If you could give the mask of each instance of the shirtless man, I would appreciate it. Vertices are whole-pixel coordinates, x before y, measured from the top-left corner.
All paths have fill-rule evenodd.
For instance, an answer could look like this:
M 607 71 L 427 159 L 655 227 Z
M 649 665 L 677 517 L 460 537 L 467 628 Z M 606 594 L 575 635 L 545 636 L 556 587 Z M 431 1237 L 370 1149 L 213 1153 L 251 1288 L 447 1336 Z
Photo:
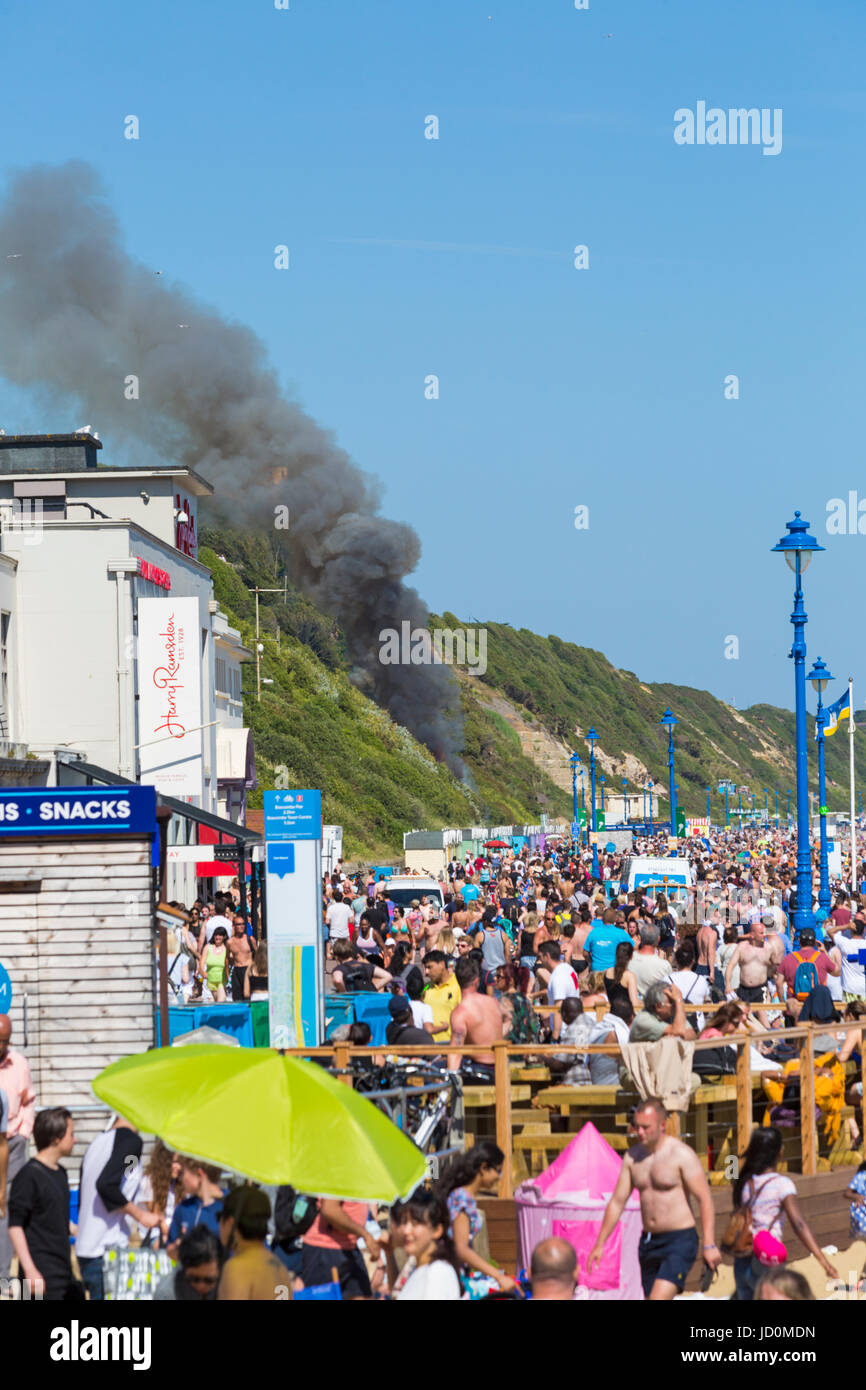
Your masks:
M 703 923 L 697 934 L 696 940 L 698 953 L 696 968 L 696 973 L 712 980 L 714 976 L 716 952 L 719 939 L 715 928 L 708 918 Z
M 664 1132 L 668 1113 L 660 1100 L 648 1099 L 635 1110 L 634 1125 L 639 1141 L 624 1157 L 618 1182 L 604 1214 L 598 1237 L 587 1260 L 590 1273 L 601 1258 L 604 1244 L 618 1222 L 632 1189 L 639 1192 L 644 1233 L 638 1250 L 644 1296 L 651 1301 L 672 1300 L 681 1290 L 698 1253 L 699 1240 L 690 1198 L 698 1202 L 703 1236 L 703 1261 L 714 1271 L 721 1262 L 721 1254 L 714 1242 L 714 1209 L 708 1181 L 696 1153 L 686 1144 Z
M 740 983 L 736 992 L 740 999 L 751 1005 L 763 1003 L 765 998 L 765 988 L 768 978 L 774 977 L 779 963 L 778 952 L 780 947 L 784 955 L 784 947 L 776 936 L 772 942 L 766 940 L 766 927 L 760 919 L 752 923 L 748 936 L 742 939 L 730 956 L 725 973 L 725 988 L 727 995 L 732 996 L 731 979 L 736 966 L 740 967 Z
M 471 1044 L 488 1044 L 503 1038 L 503 1016 L 498 1002 L 491 996 L 479 993 L 480 976 L 476 961 L 466 956 L 457 961 L 454 974 L 461 991 L 461 1001 L 450 1015 L 451 1039 L 452 1045 Z M 474 1068 L 489 1071 L 491 1081 L 494 1076 L 494 1055 L 492 1051 L 472 1055 L 466 1059 Z M 461 1053 L 448 1053 L 448 1070 L 460 1071 Z
M 451 917 L 451 925 L 456 934 L 458 932 L 468 932 L 470 925 L 470 914 L 466 907 L 465 901 L 462 896 L 458 895 L 454 901 L 455 910 Z
M 438 949 L 438 943 L 442 925 L 438 912 L 435 908 L 428 908 L 427 914 L 424 920 L 422 929 L 424 950 L 425 954 L 434 949 Z M 422 898 L 422 914 L 424 913 L 423 900 Z
M 271 1211 L 269 1199 L 263 1191 L 250 1185 L 234 1188 L 227 1198 L 219 1217 L 220 1242 L 231 1255 L 223 1267 L 217 1294 L 218 1301 L 269 1301 L 291 1299 L 294 1279 L 285 1266 L 265 1245 Z
M 231 981 L 232 1001 L 237 1002 L 242 1001 L 244 996 L 244 983 L 247 970 L 252 963 L 252 950 L 250 940 L 246 930 L 245 918 L 240 913 L 233 916 L 233 933 L 227 943 L 228 954 L 231 967 Z

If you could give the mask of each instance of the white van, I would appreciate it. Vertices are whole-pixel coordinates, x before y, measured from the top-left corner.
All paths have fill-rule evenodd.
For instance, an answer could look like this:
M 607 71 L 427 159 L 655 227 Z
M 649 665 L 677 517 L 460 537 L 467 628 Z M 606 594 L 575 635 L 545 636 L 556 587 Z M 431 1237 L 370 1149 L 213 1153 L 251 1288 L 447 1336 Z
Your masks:
M 621 891 L 630 892 L 637 888 L 644 888 L 652 891 L 654 895 L 663 892 L 671 903 L 687 904 L 693 884 L 692 870 L 687 859 L 678 857 L 658 858 L 631 855 L 625 860 L 622 872 Z
M 404 875 L 393 875 L 387 879 L 387 897 L 405 910 L 409 909 L 413 900 L 419 900 L 426 895 L 429 901 L 436 904 L 441 915 L 444 908 L 444 896 L 442 886 L 434 877 Z

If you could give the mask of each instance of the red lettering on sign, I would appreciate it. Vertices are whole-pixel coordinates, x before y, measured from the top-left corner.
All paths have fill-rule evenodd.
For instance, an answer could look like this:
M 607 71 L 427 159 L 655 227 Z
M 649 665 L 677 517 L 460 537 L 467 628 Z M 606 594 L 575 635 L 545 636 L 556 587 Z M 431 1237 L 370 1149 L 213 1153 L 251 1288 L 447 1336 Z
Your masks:
M 184 522 L 176 520 L 175 537 L 175 545 L 177 549 L 195 559 L 197 553 L 197 542 L 195 522 L 191 502 L 179 493 L 175 495 L 175 512 L 187 516 L 188 520 Z
M 167 622 L 165 631 L 158 635 L 164 639 L 164 665 L 155 667 L 152 673 L 152 682 L 156 689 L 166 692 L 166 710 L 162 717 L 163 722 L 154 727 L 153 733 L 158 733 L 164 730 L 170 737 L 182 738 L 186 732 L 185 727 L 178 718 L 177 701 L 177 692 L 184 687 L 179 677 L 184 656 L 182 645 L 183 633 L 176 630 L 174 614 L 172 612 Z
M 138 556 L 138 572 L 141 577 L 167 590 L 171 590 L 171 579 L 168 573 Z

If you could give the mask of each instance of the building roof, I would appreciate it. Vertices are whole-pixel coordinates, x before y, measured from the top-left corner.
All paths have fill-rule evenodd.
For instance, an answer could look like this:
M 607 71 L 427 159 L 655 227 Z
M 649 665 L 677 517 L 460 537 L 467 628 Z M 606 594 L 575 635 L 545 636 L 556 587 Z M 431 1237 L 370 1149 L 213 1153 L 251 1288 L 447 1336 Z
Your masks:
M 79 433 L 47 434 L 32 434 L 14 435 L 0 434 L 0 449 L 18 448 L 47 445 L 55 447 L 88 444 L 91 448 L 99 449 L 103 447 L 101 440 L 95 435 L 88 432 Z
M 30 480 L 37 474 L 40 478 L 71 480 L 100 478 L 100 480 L 110 479 L 132 480 L 164 477 L 180 477 L 191 482 L 189 490 L 197 496 L 208 496 L 214 493 L 214 486 L 188 465 L 168 465 L 149 468 L 129 468 L 100 464 L 96 469 L 43 470 L 38 468 L 14 472 L 0 471 L 0 477 L 5 481 Z M 0 446 L 5 441 L 0 436 Z

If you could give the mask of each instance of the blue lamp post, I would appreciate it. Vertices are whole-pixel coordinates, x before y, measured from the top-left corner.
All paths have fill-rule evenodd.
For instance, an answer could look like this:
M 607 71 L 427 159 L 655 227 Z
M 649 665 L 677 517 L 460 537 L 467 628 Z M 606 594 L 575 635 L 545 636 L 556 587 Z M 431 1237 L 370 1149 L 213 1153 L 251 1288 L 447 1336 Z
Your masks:
M 668 706 L 659 722 L 661 726 L 668 730 L 669 738 L 668 752 L 669 790 L 671 814 L 671 822 L 670 833 L 676 836 L 676 799 L 673 730 L 678 721 Z
M 834 679 L 823 661 L 818 656 L 807 678 L 818 695 L 817 725 L 819 798 L 820 849 L 819 866 L 820 884 L 818 896 L 819 907 L 829 914 L 831 904 L 829 881 L 828 848 L 826 817 L 825 736 L 826 712 L 823 706 L 822 695 L 829 682 Z
M 596 786 L 595 763 L 595 745 L 598 741 L 598 736 L 593 726 L 589 728 L 587 736 L 590 746 L 590 770 L 591 792 L 591 817 L 590 824 L 593 832 L 597 830 L 596 819 Z
M 570 756 L 569 760 L 572 776 L 573 815 L 572 819 L 575 824 L 578 820 L 577 785 L 577 771 L 580 761 L 575 750 Z
M 796 939 L 803 928 L 815 925 L 812 910 L 812 872 L 809 827 L 808 760 L 807 751 L 805 663 L 806 657 L 805 626 L 808 620 L 803 601 L 802 576 L 813 554 L 824 549 L 808 531 L 808 525 L 797 511 L 793 520 L 787 523 L 787 533 L 772 550 L 782 554 L 795 576 L 794 608 L 790 620 L 794 628 L 794 639 L 790 654 L 794 660 L 795 694 L 797 847 L 797 869 L 796 908 L 793 913 L 793 924 Z
M 728 827 L 730 819 L 729 799 L 729 795 L 734 789 L 733 783 L 729 779 L 725 779 L 720 789 L 723 789 L 725 800 L 725 826 Z

